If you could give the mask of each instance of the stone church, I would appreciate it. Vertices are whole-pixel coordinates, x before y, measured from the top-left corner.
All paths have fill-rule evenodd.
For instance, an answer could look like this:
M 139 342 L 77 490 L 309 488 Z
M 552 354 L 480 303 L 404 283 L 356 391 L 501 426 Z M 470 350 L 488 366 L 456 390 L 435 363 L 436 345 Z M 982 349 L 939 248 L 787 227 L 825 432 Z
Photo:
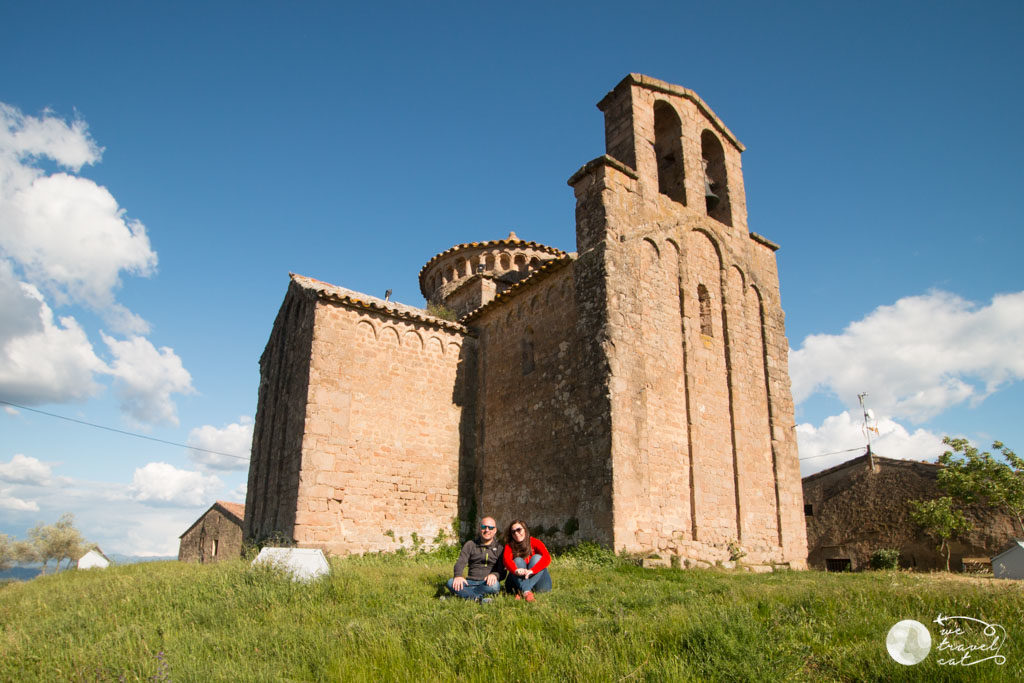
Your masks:
M 630 74 L 597 104 L 605 118 L 606 153 L 581 167 L 568 181 L 576 196 L 576 251 L 571 253 L 516 237 L 456 245 L 430 258 L 419 273 L 420 290 L 438 314 L 293 274 L 260 363 L 261 378 L 245 509 L 245 536 L 255 538 L 281 534 L 304 546 L 340 553 L 391 550 L 420 538 L 429 543 L 461 522 L 464 531 L 483 513 L 503 524 L 520 517 L 556 544 L 588 539 L 614 548 L 678 556 L 688 566 L 730 559 L 730 546 L 743 548 L 745 564 L 806 566 L 807 546 L 775 243 L 749 230 L 740 157 L 744 146 L 696 93 L 640 74 Z

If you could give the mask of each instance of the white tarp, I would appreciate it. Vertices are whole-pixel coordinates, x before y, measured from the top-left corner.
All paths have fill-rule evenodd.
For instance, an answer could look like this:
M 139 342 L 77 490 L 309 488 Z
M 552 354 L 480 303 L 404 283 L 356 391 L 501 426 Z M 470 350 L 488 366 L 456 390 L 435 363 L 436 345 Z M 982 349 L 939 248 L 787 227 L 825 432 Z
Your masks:
M 328 574 L 330 570 L 326 559 L 321 550 L 317 549 L 287 548 L 280 548 L 264 547 L 253 562 L 253 566 L 260 564 L 269 564 L 289 572 L 295 580 L 308 581 Z

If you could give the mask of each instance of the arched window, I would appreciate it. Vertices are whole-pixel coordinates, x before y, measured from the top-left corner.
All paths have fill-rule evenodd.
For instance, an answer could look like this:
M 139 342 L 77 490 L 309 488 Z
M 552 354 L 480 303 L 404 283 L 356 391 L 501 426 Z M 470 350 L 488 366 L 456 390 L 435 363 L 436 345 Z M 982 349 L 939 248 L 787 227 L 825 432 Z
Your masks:
M 731 205 L 729 195 L 728 181 L 723 148 L 717 136 L 709 130 L 704 130 L 701 135 L 702 162 L 704 169 L 705 200 L 707 215 L 724 224 L 731 226 Z
M 519 271 L 526 271 L 527 267 L 526 257 L 522 254 L 516 254 L 514 261 L 516 266 Z
M 487 254 L 485 258 L 485 270 L 490 271 L 494 270 L 495 262 L 495 258 L 493 254 Z
M 686 194 L 685 190 L 681 122 L 674 108 L 666 102 L 659 100 L 654 104 L 654 124 L 655 134 L 654 149 L 657 165 L 659 192 L 686 206 Z
M 500 256 L 500 267 L 501 271 L 505 271 L 510 270 L 511 266 L 511 259 L 510 255 L 506 253 L 502 253 Z
M 711 305 L 710 297 L 707 289 L 703 284 L 699 284 L 697 289 L 700 315 L 700 324 L 701 334 L 707 336 L 713 336 Z

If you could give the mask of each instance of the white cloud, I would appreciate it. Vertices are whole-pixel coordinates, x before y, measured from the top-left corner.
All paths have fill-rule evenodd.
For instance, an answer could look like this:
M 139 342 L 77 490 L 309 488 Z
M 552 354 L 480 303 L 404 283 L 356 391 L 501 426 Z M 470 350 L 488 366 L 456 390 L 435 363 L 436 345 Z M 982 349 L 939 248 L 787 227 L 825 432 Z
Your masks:
M 108 190 L 90 180 L 63 172 L 46 174 L 34 164 L 45 157 L 74 172 L 84 165 L 98 162 L 102 151 L 89 136 L 84 122 L 77 121 L 70 125 L 46 111 L 41 118 L 22 115 L 17 109 L 0 103 L 0 225 L 0 250 L 20 265 L 25 279 L 52 294 L 59 305 L 76 301 L 99 311 L 118 332 L 145 333 L 148 324 L 116 302 L 114 292 L 120 285 L 121 272 L 144 276 L 153 273 L 158 258 L 151 248 L 144 225 L 128 218 Z
M 223 489 L 223 483 L 218 477 L 194 471 L 180 470 L 169 464 L 161 462 L 153 462 L 135 470 L 131 489 L 134 500 L 150 504 L 177 506 L 182 507 L 208 505 L 213 503 L 217 494 Z
M 116 360 L 110 366 L 109 371 L 115 378 L 114 389 L 123 411 L 141 423 L 152 423 L 163 422 L 178 425 L 176 407 L 171 397 L 172 393 L 188 394 L 194 392 L 189 372 L 185 370 L 179 357 L 168 346 L 157 350 L 149 340 L 136 336 L 122 341 L 100 334 Z
M 16 281 L 9 263 L 0 258 L 0 392 L 9 400 L 21 403 L 38 403 L 84 399 L 95 394 L 102 388 L 94 380 L 95 373 L 106 371 L 106 366 L 96 355 L 85 333 L 73 317 L 63 317 L 55 324 L 52 311 L 36 287 Z
M 50 466 L 33 457 L 29 457 L 22 454 L 15 454 L 9 463 L 0 463 L 0 480 L 15 483 L 45 485 L 49 483 L 52 473 Z
M 1024 379 L 1024 292 L 995 296 L 988 306 L 979 306 L 947 292 L 935 291 L 925 295 L 904 298 L 889 306 L 881 306 L 860 321 L 853 322 L 839 335 L 808 335 L 800 349 L 789 354 L 794 400 L 799 403 L 818 392 L 832 393 L 849 407 L 857 405 L 856 394 L 867 391 L 872 405 L 879 414 L 921 422 L 966 399 L 977 403 L 1009 381 Z
M 243 481 L 234 489 L 228 494 L 229 496 L 228 500 L 238 502 L 245 502 L 247 494 L 247 482 Z
M 191 448 L 188 456 L 203 469 L 222 470 L 244 470 L 248 468 L 252 440 L 253 422 L 252 417 L 242 416 L 239 421 L 219 429 L 210 425 L 206 425 L 190 430 L 187 442 Z M 244 457 L 233 457 L 219 453 L 231 454 Z M 205 451 L 217 451 L 212 453 Z
M 801 476 L 806 476 L 864 454 L 867 443 L 860 416 L 844 410 L 840 415 L 827 417 L 818 428 L 808 423 L 797 425 L 796 431 L 801 462 Z M 871 435 L 872 451 L 879 456 L 897 459 L 934 461 L 943 451 L 942 437 L 920 428 L 912 432 L 891 418 L 878 418 L 876 425 L 879 433 Z
M 85 165 L 98 163 L 103 151 L 89 135 L 86 124 L 79 119 L 69 123 L 47 111 L 37 117 L 24 115 L 16 108 L 0 103 L 0 344 L 0 393 L 10 400 L 32 404 L 80 400 L 96 395 L 102 388 L 96 377 L 110 374 L 123 411 L 137 423 L 178 422 L 171 394 L 192 392 L 191 377 L 171 348 L 156 349 L 144 336 L 150 325 L 115 299 L 123 274 L 149 276 L 158 262 L 142 223 L 128 218 L 108 189 L 75 174 Z M 55 317 L 48 300 L 55 306 L 84 305 L 100 313 L 111 330 L 128 338 L 122 341 L 103 335 L 114 361 L 109 366 L 99 358 L 81 325 L 73 316 Z M 63 170 L 50 173 L 41 166 L 47 159 Z
M 0 489 L 0 509 L 19 512 L 34 511 L 39 511 L 39 505 L 33 501 L 28 501 L 15 497 L 11 495 L 12 488 Z

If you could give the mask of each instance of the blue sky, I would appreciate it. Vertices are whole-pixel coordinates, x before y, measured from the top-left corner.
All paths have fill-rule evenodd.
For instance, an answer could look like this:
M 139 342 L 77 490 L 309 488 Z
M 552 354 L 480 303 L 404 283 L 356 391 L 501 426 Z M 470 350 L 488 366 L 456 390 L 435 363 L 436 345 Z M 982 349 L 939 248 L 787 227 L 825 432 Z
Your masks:
M 805 475 L 850 456 L 810 457 L 863 445 L 856 394 L 865 391 L 880 428 L 877 453 L 933 460 L 943 434 L 965 435 L 986 447 L 994 437 L 1024 449 L 1024 279 L 1021 275 L 1022 104 L 1024 4 L 991 2 L 981 11 L 953 2 L 771 3 L 583 3 L 396 3 L 377 8 L 321 2 L 170 3 L 4 3 L 0 20 L 0 400 L 169 441 L 246 455 L 257 396 L 258 362 L 291 271 L 421 306 L 416 276 L 426 260 L 455 243 L 518 236 L 573 251 L 574 199 L 566 180 L 583 163 L 603 153 L 603 121 L 594 104 L 628 72 L 640 72 L 696 90 L 747 147 L 743 160 L 751 229 L 776 241 Z M 21 536 L 30 525 L 73 511 L 84 534 L 112 553 L 174 554 L 179 536 L 214 499 L 244 500 L 246 462 L 125 436 L 9 407 L 0 411 L 0 532 Z

